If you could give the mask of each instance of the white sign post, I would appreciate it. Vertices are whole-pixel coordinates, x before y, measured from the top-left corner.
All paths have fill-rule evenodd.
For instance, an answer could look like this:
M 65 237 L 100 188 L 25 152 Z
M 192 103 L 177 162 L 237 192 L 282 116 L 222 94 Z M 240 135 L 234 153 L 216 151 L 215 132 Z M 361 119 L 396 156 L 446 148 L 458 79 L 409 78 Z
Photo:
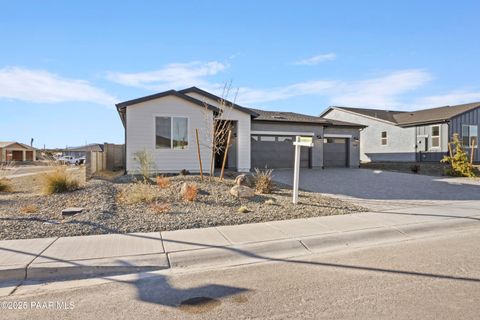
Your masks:
M 298 203 L 299 179 L 300 169 L 300 160 L 301 148 L 302 146 L 307 147 L 313 147 L 313 138 L 311 137 L 306 137 L 296 136 L 296 141 L 292 143 L 295 147 L 295 159 L 294 166 L 293 189 L 293 203 L 296 204 Z

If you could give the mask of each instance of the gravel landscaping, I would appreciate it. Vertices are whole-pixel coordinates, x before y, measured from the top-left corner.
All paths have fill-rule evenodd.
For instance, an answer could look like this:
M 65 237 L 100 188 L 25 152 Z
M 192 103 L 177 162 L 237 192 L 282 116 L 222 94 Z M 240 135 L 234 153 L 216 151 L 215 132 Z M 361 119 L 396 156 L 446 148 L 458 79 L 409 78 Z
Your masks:
M 126 195 L 131 194 L 136 187 L 134 183 L 123 177 L 112 181 L 93 179 L 83 184 L 81 189 L 68 193 L 49 195 L 42 195 L 37 192 L 23 190 L 11 193 L 0 193 L 0 239 L 9 239 L 71 236 L 80 235 L 114 233 L 147 232 L 238 224 L 352 213 L 366 210 L 348 202 L 309 192 L 300 192 L 299 204 L 295 205 L 291 204 L 291 188 L 277 184 L 272 194 L 257 194 L 251 198 L 239 199 L 229 194 L 229 190 L 234 184 L 232 177 L 221 181 L 217 178 L 211 181 L 207 178 L 203 181 L 197 176 L 175 176 L 169 178 L 169 187 L 161 188 L 155 184 L 142 184 L 142 190 L 155 197 L 154 203 L 144 202 L 128 204 L 121 200 Z M 184 201 L 179 193 L 183 182 L 195 184 L 198 188 L 198 195 L 196 201 Z M 83 212 L 71 217 L 62 217 L 61 211 L 68 207 L 84 207 Z M 246 208 L 248 212 L 239 212 L 240 207 Z

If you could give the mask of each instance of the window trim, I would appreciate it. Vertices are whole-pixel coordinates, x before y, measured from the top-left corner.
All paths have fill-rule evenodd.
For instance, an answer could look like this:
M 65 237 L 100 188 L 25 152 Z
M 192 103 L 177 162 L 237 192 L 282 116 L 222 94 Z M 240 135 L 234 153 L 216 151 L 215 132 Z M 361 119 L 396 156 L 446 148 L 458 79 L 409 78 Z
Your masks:
M 435 125 L 431 126 L 431 136 L 430 134 L 431 139 L 431 143 L 430 149 L 440 149 L 441 147 L 441 139 L 440 141 L 441 133 L 441 126 L 439 125 Z M 433 129 L 434 127 L 438 127 L 438 135 L 433 136 Z M 438 146 L 434 146 L 433 142 L 433 138 L 438 138 Z
M 386 131 L 381 131 L 381 136 L 380 138 L 381 146 L 388 146 L 388 132 Z M 385 133 L 385 138 L 383 137 L 383 133 Z M 383 142 L 385 139 L 385 144 L 383 144 Z
M 189 150 L 190 146 L 190 117 L 182 115 L 160 114 L 155 114 L 153 118 L 153 142 L 154 150 L 159 152 L 166 151 L 173 151 L 177 152 L 180 151 L 185 151 Z M 156 119 L 160 117 L 169 117 L 170 119 L 170 148 L 157 148 L 156 139 Z M 186 148 L 180 149 L 182 148 L 173 148 L 173 118 L 182 118 L 187 119 L 187 144 Z

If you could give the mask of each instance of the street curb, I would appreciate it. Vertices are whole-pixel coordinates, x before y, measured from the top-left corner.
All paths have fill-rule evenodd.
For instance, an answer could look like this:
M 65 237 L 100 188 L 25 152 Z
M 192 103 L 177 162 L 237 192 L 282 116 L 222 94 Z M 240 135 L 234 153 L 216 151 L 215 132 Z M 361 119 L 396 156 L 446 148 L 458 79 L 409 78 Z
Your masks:
M 26 276 L 26 280 L 67 280 L 84 278 L 98 276 L 132 273 L 156 270 L 165 269 L 169 268 L 168 260 L 165 253 L 159 254 L 152 254 L 133 256 L 105 258 L 57 262 L 32 263 L 27 269 Z

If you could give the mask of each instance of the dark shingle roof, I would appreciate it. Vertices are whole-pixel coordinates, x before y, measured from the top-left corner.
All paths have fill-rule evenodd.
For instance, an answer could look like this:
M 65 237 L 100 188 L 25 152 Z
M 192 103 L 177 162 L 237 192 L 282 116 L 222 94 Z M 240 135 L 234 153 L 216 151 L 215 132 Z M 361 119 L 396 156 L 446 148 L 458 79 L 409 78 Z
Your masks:
M 286 122 L 305 123 L 316 124 L 320 124 L 325 126 L 329 126 L 333 125 L 338 126 L 365 127 L 362 125 L 356 124 L 342 121 L 327 119 L 316 116 L 312 116 L 298 113 L 277 111 L 269 111 L 257 109 L 251 109 L 259 115 L 253 121 L 263 121 Z
M 412 112 L 408 112 L 397 114 L 395 116 L 396 123 L 400 126 L 407 126 L 411 125 L 432 123 L 445 121 L 450 119 L 463 113 L 480 107 L 480 102 L 451 106 L 447 106 L 422 110 Z
M 383 110 L 377 109 L 358 108 L 344 107 L 332 107 L 335 108 L 341 109 L 360 114 L 374 118 L 377 118 L 386 121 L 396 123 L 395 115 L 404 113 L 404 111 Z

